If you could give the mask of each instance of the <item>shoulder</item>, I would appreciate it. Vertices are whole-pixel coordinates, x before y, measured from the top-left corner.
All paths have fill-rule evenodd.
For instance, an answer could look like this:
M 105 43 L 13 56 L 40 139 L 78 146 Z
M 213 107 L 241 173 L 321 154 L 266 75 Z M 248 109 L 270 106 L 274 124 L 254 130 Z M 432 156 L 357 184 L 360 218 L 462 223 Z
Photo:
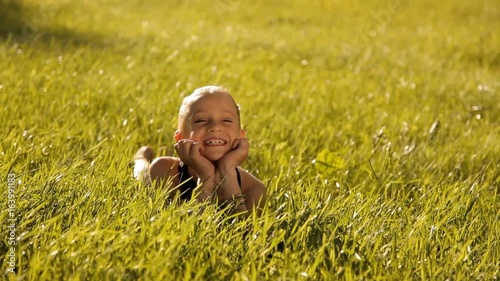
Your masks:
M 249 192 L 254 193 L 254 192 L 261 193 L 265 193 L 266 188 L 262 181 L 261 181 L 253 175 L 240 167 L 237 167 L 241 177 L 241 184 L 242 192 L 247 193 Z
M 150 175 L 152 180 L 159 179 L 163 179 L 169 177 L 175 177 L 178 173 L 178 166 L 180 162 L 180 158 L 164 156 L 160 157 L 154 159 L 151 164 L 149 168 Z

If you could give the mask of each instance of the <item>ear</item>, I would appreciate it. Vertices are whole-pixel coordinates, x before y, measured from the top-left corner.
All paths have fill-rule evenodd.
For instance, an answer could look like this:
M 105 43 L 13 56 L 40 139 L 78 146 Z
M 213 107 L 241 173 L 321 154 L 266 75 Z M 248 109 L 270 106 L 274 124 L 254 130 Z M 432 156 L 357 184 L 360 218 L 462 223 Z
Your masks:
M 244 138 L 245 136 L 245 132 L 246 131 L 242 130 L 240 132 L 240 138 Z
M 183 139 L 183 136 L 181 131 L 179 130 L 177 130 L 174 135 L 174 138 L 176 142 L 177 142 L 182 139 Z

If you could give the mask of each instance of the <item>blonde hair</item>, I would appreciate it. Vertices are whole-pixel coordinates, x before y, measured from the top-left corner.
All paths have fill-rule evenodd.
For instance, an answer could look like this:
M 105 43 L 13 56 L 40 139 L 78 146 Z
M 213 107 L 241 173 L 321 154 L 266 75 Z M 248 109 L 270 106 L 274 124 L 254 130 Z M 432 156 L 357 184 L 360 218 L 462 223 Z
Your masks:
M 183 99 L 182 103 L 179 110 L 178 121 L 178 129 L 183 129 L 185 124 L 185 119 L 189 112 L 190 106 L 195 102 L 201 98 L 205 96 L 210 94 L 223 93 L 227 94 L 233 101 L 237 109 L 238 119 L 240 119 L 240 106 L 236 103 L 234 99 L 230 93 L 227 89 L 221 86 L 213 85 L 204 86 L 196 89 L 193 93 Z

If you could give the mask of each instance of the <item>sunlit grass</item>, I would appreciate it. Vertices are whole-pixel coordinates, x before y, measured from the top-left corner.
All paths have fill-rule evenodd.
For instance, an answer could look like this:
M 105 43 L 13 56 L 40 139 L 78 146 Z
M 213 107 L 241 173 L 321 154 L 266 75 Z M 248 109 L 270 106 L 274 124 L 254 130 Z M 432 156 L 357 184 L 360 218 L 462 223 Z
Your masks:
M 500 97 L 498 93 L 500 8 L 495 1 L 396 1 L 389 3 L 358 1 L 262 1 L 244 2 L 188 0 L 166 4 L 161 1 L 24 1 L 5 1 L 0 32 L 0 121 L 4 129 L 0 131 L 0 172 L 4 177 L 0 221 L 7 225 L 7 174 L 14 173 L 19 181 L 16 190 L 17 239 L 16 252 L 17 276 L 9 275 L 12 280 L 180 280 L 420 280 L 492 280 L 500 274 L 499 204 L 500 178 Z M 252 147 L 244 166 L 268 185 L 268 207 L 261 218 L 236 219 L 213 207 L 194 203 L 168 204 L 164 190 L 145 187 L 132 179 L 130 162 L 135 150 L 146 143 L 172 156 L 177 112 L 182 97 L 205 84 L 221 84 L 231 89 L 242 110 L 243 124 Z M 2 271 L 7 268 L 8 239 L 0 243 Z

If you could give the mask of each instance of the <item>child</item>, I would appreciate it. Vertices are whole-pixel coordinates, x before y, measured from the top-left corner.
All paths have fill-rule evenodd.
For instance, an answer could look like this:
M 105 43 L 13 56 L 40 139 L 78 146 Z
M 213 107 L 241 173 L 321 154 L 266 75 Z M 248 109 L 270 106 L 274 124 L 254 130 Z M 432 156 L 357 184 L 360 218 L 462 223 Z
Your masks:
M 134 158 L 135 162 L 134 175 L 141 178 L 147 182 L 158 182 L 161 186 L 173 191 L 180 192 L 180 198 L 186 200 L 194 198 L 200 201 L 211 199 L 216 199 L 221 205 L 231 203 L 234 207 L 235 213 L 249 213 L 255 210 L 259 215 L 266 203 L 266 190 L 264 184 L 254 176 L 239 167 L 247 158 L 249 145 L 244 132 L 241 128 L 239 107 L 226 89 L 218 86 L 207 86 L 197 89 L 189 96 L 184 99 L 180 108 L 179 115 L 178 128 L 174 136 L 176 142 L 175 148 L 179 157 L 158 157 L 151 162 L 154 156 L 152 150 L 148 147 L 141 147 Z

